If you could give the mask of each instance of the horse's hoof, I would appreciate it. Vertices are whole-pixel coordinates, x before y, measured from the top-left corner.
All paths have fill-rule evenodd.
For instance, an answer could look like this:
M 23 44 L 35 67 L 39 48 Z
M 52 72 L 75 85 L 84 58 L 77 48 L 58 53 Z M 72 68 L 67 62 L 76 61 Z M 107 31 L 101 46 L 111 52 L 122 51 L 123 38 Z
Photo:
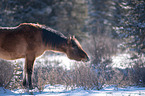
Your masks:
M 22 83 L 25 88 L 27 86 L 26 81 L 22 81 L 24 82 Z
M 35 89 L 31 86 L 29 86 L 29 88 L 30 90 Z

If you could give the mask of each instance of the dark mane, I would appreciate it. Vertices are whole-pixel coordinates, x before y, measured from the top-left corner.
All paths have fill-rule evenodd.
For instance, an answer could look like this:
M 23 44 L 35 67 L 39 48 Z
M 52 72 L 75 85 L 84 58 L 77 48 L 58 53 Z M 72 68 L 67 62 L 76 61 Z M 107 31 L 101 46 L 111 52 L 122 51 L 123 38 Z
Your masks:
M 63 43 L 64 42 L 66 42 L 67 37 L 65 36 L 60 32 L 53 29 L 49 27 L 43 26 L 41 26 L 42 30 L 42 35 L 43 41 L 45 44 L 46 45 L 50 44 L 53 46 L 51 47 L 56 47 Z
M 61 37 L 66 38 L 66 36 L 65 36 L 60 32 L 56 30 L 46 26 L 42 25 L 41 28 L 48 31 L 52 33 L 60 36 Z

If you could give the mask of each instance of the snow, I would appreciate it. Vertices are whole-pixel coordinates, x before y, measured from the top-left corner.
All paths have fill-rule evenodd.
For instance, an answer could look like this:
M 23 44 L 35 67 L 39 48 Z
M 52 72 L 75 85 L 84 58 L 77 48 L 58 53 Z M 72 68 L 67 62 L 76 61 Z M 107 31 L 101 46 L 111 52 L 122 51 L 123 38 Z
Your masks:
M 38 61 L 42 60 L 45 61 L 46 59 L 50 59 L 48 60 L 52 62 L 53 61 L 61 62 L 60 63 L 59 65 L 68 70 L 70 70 L 71 66 L 77 61 L 71 60 L 65 55 L 53 55 L 51 56 L 46 56 L 42 58 L 38 58 Z
M 44 90 L 41 92 L 39 92 L 39 89 L 38 91 L 36 87 L 34 90 L 29 90 L 29 93 L 27 89 L 19 89 L 10 91 L 10 90 L 2 88 L 1 86 L 0 89 L 0 96 L 11 95 L 28 95 L 26 96 L 30 95 L 41 96 L 39 95 L 43 96 L 47 96 L 45 95 L 52 96 L 145 96 L 145 87 L 133 87 L 121 88 L 117 88 L 114 86 L 105 87 L 101 90 L 85 90 L 82 88 L 76 88 L 74 89 L 68 88 L 66 90 L 66 86 L 60 85 L 56 85 L 52 86 L 50 85 L 46 85 Z
M 124 53 L 123 54 L 119 54 L 115 56 L 112 57 L 112 65 L 111 63 L 112 67 L 116 68 L 114 67 L 122 69 L 128 68 L 132 66 L 133 66 L 133 60 L 129 59 L 131 58 L 130 54 Z

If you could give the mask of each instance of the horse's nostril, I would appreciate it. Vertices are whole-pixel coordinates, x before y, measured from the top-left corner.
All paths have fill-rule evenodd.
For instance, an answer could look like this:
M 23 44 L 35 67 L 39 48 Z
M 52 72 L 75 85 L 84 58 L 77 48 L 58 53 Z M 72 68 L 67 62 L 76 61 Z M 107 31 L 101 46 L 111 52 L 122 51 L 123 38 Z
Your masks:
M 84 59 L 85 63 L 86 62 L 90 61 L 89 57 L 87 55 Z

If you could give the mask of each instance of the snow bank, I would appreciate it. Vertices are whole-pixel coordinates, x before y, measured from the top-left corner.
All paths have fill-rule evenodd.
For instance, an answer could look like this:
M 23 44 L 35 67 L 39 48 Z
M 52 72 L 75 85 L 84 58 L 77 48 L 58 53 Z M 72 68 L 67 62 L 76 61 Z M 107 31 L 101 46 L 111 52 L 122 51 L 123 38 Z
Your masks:
M 0 87 L 0 96 L 9 95 L 14 95 L 16 94 L 11 91 L 7 89 L 5 89 L 2 87 Z
M 42 91 L 44 92 L 39 92 L 39 90 L 37 90 L 37 88 L 33 90 L 28 91 L 27 89 L 20 89 L 9 91 L 11 90 L 3 89 L 4 88 L 0 87 L 0 96 L 11 95 L 30 95 L 41 96 L 39 95 L 44 96 L 48 96 L 46 95 L 51 96 L 145 96 L 145 87 L 133 87 L 121 88 L 117 88 L 114 86 L 105 87 L 104 89 L 97 91 L 99 90 L 85 90 L 82 88 L 76 88 L 72 90 L 70 89 L 72 88 L 67 88 L 66 90 L 66 86 L 60 85 L 56 85 L 52 86 L 50 85 L 46 85 L 44 90 Z

